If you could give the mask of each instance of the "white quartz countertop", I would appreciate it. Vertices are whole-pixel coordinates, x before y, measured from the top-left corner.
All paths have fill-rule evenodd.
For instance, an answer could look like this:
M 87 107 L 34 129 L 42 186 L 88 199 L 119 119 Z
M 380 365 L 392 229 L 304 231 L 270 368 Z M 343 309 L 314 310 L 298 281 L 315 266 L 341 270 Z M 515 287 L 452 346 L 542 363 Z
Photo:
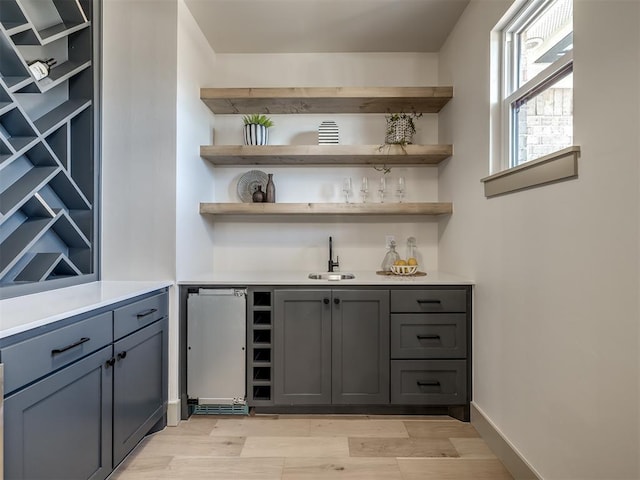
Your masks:
M 21 332 L 93 310 L 173 285 L 173 281 L 100 281 L 33 294 L 0 300 L 0 338 L 4 338 Z M 441 272 L 427 272 L 426 276 L 413 277 L 377 275 L 374 271 L 365 271 L 339 272 L 355 274 L 355 279 L 334 281 L 330 280 L 313 280 L 308 278 L 309 272 L 244 272 L 222 272 L 191 277 L 187 280 L 177 282 L 182 285 L 225 286 L 278 285 L 303 286 L 335 286 L 343 287 L 368 285 L 372 286 L 399 285 L 403 286 L 438 285 L 474 285 L 469 279 Z
M 105 306 L 109 305 L 173 285 L 173 281 L 100 281 L 6 299 L 0 300 L 0 338 L 4 338 L 15 334 Z
M 379 275 L 372 271 L 342 271 L 338 273 L 351 273 L 355 275 L 354 279 L 334 281 L 330 280 L 313 280 L 308 278 L 309 272 L 286 272 L 225 272 L 203 275 L 199 277 L 192 277 L 187 281 L 178 281 L 182 285 L 235 285 L 240 286 L 263 285 L 292 285 L 309 286 L 328 285 L 335 286 L 378 285 L 382 286 L 387 285 L 473 285 L 474 281 L 442 272 L 426 272 L 427 276 L 397 276 Z

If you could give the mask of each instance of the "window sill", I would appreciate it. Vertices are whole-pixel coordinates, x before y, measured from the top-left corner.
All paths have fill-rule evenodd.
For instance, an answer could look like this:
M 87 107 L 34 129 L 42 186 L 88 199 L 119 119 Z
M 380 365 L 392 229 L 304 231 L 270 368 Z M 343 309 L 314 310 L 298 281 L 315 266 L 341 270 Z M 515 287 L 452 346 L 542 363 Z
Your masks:
M 578 177 L 578 159 L 580 152 L 580 146 L 572 146 L 540 158 L 481 179 L 484 184 L 485 197 L 489 198 L 526 189 L 545 185 Z

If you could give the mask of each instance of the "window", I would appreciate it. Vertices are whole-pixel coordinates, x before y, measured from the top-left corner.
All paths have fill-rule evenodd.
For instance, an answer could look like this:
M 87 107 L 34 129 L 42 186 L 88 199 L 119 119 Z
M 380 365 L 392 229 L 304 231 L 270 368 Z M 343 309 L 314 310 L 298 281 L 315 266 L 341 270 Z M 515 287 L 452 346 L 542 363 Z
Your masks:
M 516 168 L 538 159 L 545 161 L 556 156 L 564 156 L 580 151 L 573 146 L 573 0 L 529 0 L 517 2 L 496 27 L 493 33 L 492 63 L 493 67 L 492 88 L 492 173 Z

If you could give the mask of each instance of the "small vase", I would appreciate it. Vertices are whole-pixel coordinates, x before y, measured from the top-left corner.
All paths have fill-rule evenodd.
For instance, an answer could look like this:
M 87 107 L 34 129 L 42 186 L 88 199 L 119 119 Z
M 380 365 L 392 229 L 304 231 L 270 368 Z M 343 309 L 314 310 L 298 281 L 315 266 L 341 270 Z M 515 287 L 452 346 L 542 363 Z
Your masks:
M 262 190 L 262 185 L 257 185 L 257 190 L 253 193 L 252 198 L 253 202 L 256 203 L 263 203 L 265 200 L 265 194 Z
M 268 181 L 266 187 L 266 197 L 265 202 L 270 203 L 275 203 L 276 192 L 275 187 L 273 180 L 273 174 L 268 174 Z

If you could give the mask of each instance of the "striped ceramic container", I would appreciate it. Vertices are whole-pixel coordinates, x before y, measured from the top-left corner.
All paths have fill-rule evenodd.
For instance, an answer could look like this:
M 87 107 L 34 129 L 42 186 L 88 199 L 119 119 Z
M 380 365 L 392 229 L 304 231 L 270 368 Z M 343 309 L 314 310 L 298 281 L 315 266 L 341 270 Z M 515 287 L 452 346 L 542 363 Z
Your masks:
M 318 144 L 321 145 L 335 144 L 339 144 L 339 132 L 337 124 L 333 121 L 323 121 L 320 125 L 318 129 Z
M 245 145 L 268 145 L 268 128 L 262 125 L 254 124 L 248 124 L 244 126 L 244 141 Z

